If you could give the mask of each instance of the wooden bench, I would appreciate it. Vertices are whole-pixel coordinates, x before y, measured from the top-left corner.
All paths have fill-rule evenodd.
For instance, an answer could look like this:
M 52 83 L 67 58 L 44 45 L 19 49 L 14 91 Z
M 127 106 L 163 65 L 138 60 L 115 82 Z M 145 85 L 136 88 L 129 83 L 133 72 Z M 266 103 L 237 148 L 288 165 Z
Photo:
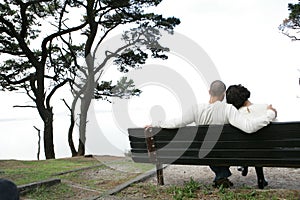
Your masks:
M 167 129 L 153 128 L 146 132 L 143 128 L 128 128 L 132 157 L 135 162 L 144 163 L 152 163 L 156 164 L 157 176 L 157 181 L 159 185 L 164 185 L 162 164 L 199 165 L 228 166 L 245 166 L 266 167 L 279 167 L 296 168 L 300 167 L 300 122 L 274 122 L 255 133 L 248 134 L 230 125 L 217 125 L 189 126 L 177 129 Z

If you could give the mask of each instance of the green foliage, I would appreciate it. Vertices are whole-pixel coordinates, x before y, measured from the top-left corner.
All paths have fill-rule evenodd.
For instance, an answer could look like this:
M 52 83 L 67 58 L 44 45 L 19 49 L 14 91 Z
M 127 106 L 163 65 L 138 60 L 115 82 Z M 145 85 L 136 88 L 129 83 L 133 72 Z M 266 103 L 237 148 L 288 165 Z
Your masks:
M 26 194 L 26 199 L 44 200 L 57 199 L 66 199 L 70 197 L 73 192 L 71 186 L 68 185 L 64 183 L 60 183 L 62 184 L 52 186 L 50 187 L 46 187 L 42 186 L 35 189 L 31 191 Z
M 127 80 L 127 77 L 122 77 L 118 82 L 117 80 L 117 84 L 113 85 L 112 86 L 112 81 L 102 81 L 101 84 L 98 84 L 95 89 L 95 99 L 99 99 L 106 100 L 110 102 L 109 97 L 129 98 L 132 96 L 139 96 L 141 92 L 141 90 L 135 88 L 135 85 L 133 84 L 133 80 Z
M 269 199 L 267 198 L 263 198 L 262 199 L 263 195 L 259 195 L 255 190 L 251 190 L 248 192 L 241 192 L 241 193 L 233 191 L 224 188 L 219 190 L 219 195 L 221 199 L 228 200 L 236 200 L 241 199 L 248 200 L 265 199 Z
M 76 62 L 77 50 L 82 51 L 82 45 L 80 49 L 76 48 L 81 45 L 72 45 L 70 41 L 68 42 L 62 36 L 68 32 L 62 33 L 68 29 L 63 29 L 61 25 L 57 25 L 53 30 L 49 29 L 49 22 L 60 24 L 65 7 L 60 0 L 49 1 L 45 0 L 41 1 L 27 1 L 25 2 L 13 0 L 5 0 L 0 6 L 0 50 L 2 61 L 0 64 L 0 81 L 2 90 L 14 90 L 25 89 L 30 97 L 36 96 L 35 91 L 38 88 L 44 89 L 44 85 L 36 85 L 44 82 L 37 83 L 38 78 L 36 74 L 44 75 L 51 81 L 50 86 L 55 86 L 74 75 Z M 38 46 L 32 46 L 31 44 L 38 41 L 42 44 L 39 50 Z M 40 37 L 41 33 L 45 38 Z M 46 67 L 49 70 L 45 71 Z
M 169 49 L 160 45 L 158 41 L 161 35 L 161 30 L 173 33 L 173 28 L 181 22 L 175 17 L 165 18 L 161 15 L 146 12 L 146 8 L 150 6 L 157 6 L 162 0 L 87 0 L 72 0 L 68 1 L 54 0 L 23 1 L 17 0 L 2 0 L 0 4 L 0 53 L 1 57 L 0 64 L 0 89 L 9 91 L 20 90 L 24 91 L 34 103 L 44 123 L 44 138 L 45 154 L 47 159 L 55 157 L 53 141 L 53 129 L 52 125 L 53 113 L 53 108 L 50 104 L 52 98 L 58 89 L 69 83 L 74 96 L 75 105 L 78 98 L 82 101 L 86 101 L 87 105 L 81 111 L 80 126 L 85 126 L 87 112 L 91 98 L 106 99 L 111 96 L 126 98 L 132 95 L 139 95 L 140 91 L 134 88 L 133 81 L 122 79 L 115 85 L 110 82 L 97 83 L 93 80 L 100 80 L 96 75 L 101 73 L 101 68 L 114 59 L 119 71 L 126 72 L 130 69 L 140 67 L 150 55 L 154 58 L 168 59 L 165 53 Z M 131 24 L 133 28 L 125 32 L 123 39 L 126 44 L 115 51 L 105 52 L 105 57 L 95 64 L 95 54 L 113 29 L 126 24 Z M 84 145 L 85 139 L 80 137 L 80 146 Z M 84 148 L 80 149 L 78 154 L 84 154 Z M 82 137 L 86 134 L 79 132 Z M 85 131 L 86 129 L 81 127 L 80 130 Z M 83 66 L 82 61 L 87 65 Z M 95 91 L 95 95 L 91 94 Z
M 120 72 L 125 72 L 125 73 L 129 71 L 127 67 L 135 67 L 140 65 L 145 64 L 146 59 L 148 58 L 148 54 L 139 49 L 136 50 L 136 52 L 130 49 L 126 49 L 116 60 L 115 58 L 114 63 L 117 65 Z
M 288 10 L 290 11 L 289 16 L 288 18 L 284 19 L 282 24 L 280 24 L 279 29 L 280 30 L 281 30 L 283 34 L 287 36 L 293 40 L 300 40 L 299 36 L 300 22 L 300 0 L 299 2 L 295 4 L 289 3 L 288 6 Z
M 86 159 L 78 157 L 79 158 L 65 159 L 59 159 L 55 160 L 55 159 L 39 161 L 0 161 L 0 165 L 1 169 L 5 172 L 3 176 L 14 181 L 18 185 L 26 184 L 34 182 L 48 179 L 53 177 L 53 174 L 58 173 L 65 171 L 91 166 L 99 164 L 99 161 L 96 160 Z
M 165 18 L 161 15 L 145 12 L 145 8 L 152 6 L 157 6 L 162 0 L 124 0 L 118 1 L 112 0 L 90 1 L 77 0 L 67 1 L 54 0 L 28 1 L 24 2 L 15 0 L 5 0 L 0 5 L 0 53 L 10 55 L 6 61 L 4 58 L 0 64 L 0 86 L 2 90 L 14 90 L 25 89 L 30 96 L 34 97 L 35 84 L 28 84 L 28 81 L 37 82 L 37 74 L 44 73 L 44 77 L 51 81 L 49 89 L 69 79 L 74 80 L 77 75 L 77 69 L 86 70 L 78 64 L 78 59 L 86 57 L 90 53 L 93 43 L 88 42 L 84 43 L 76 42 L 73 38 L 73 34 L 82 32 L 82 35 L 89 37 L 93 36 L 92 30 L 100 33 L 100 42 L 104 39 L 110 31 L 118 26 L 130 23 L 138 25 L 129 31 L 125 31 L 124 39 L 129 44 L 126 49 L 119 52 L 114 52 L 114 58 L 119 70 L 123 72 L 128 72 L 130 68 L 134 68 L 144 64 L 148 56 L 147 49 L 151 52 L 152 57 L 157 58 L 168 59 L 164 52 L 169 50 L 159 45 L 158 41 L 160 33 L 159 29 L 172 33 L 174 27 L 180 23 L 179 19 L 173 17 Z M 68 23 L 72 22 L 69 14 L 75 6 L 82 15 L 82 19 L 77 24 L 70 27 Z M 40 41 L 41 46 L 32 48 L 31 43 Z M 144 46 L 146 50 L 141 50 L 140 46 Z M 52 28 L 48 29 L 51 23 Z M 37 88 L 44 88 L 42 85 Z M 92 42 L 95 38 L 90 39 Z
M 175 200 L 179 200 L 191 198 L 196 198 L 197 196 L 197 194 L 195 193 L 200 187 L 200 183 L 199 183 L 195 181 L 191 178 L 190 177 L 190 181 L 186 183 L 183 187 L 179 187 L 175 186 L 176 187 L 172 188 L 170 192 L 174 193 L 173 194 L 173 199 Z
M 300 13 L 300 6 L 299 2 L 298 4 L 290 4 L 292 3 L 288 4 L 288 9 L 290 12 L 289 16 L 289 20 L 291 20 L 294 24 L 295 25 L 298 27 L 299 27 Z

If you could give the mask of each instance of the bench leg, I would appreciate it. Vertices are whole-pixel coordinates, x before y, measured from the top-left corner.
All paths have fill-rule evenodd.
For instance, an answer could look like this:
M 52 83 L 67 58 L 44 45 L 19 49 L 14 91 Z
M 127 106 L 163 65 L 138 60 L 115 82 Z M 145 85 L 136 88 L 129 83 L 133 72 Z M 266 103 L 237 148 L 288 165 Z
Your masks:
M 257 176 L 258 185 L 259 189 L 265 189 L 263 188 L 269 184 L 265 181 L 264 175 L 263 168 L 264 167 L 255 167 L 256 172 Z
M 163 171 L 163 167 L 162 164 L 158 163 L 156 165 L 157 179 L 157 184 L 160 185 L 164 185 Z

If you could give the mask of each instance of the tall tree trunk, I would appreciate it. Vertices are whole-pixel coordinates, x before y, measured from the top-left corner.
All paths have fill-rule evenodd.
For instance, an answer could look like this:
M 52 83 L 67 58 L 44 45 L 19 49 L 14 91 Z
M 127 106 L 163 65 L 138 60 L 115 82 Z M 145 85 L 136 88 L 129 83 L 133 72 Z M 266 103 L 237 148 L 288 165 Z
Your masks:
M 75 125 L 75 116 L 74 116 L 76 104 L 79 97 L 78 93 L 74 98 L 72 102 L 72 104 L 71 108 L 63 98 L 63 101 L 69 110 L 70 112 L 70 124 L 68 132 L 68 143 L 73 157 L 77 156 L 78 153 L 77 152 L 75 148 L 75 146 L 73 140 L 73 132 Z
M 78 156 L 82 156 L 85 155 L 85 150 L 86 134 L 86 130 L 87 116 L 87 112 L 83 111 L 82 110 L 80 114 L 79 131 L 79 141 L 78 152 Z M 83 99 L 81 102 L 82 103 Z M 82 109 L 82 106 L 81 107 Z
M 74 113 L 73 109 L 71 112 L 70 121 L 70 125 L 68 133 L 68 141 L 69 145 L 72 155 L 72 157 L 78 156 L 76 155 L 78 154 L 75 148 L 75 146 L 73 140 L 73 132 L 75 124 Z
M 93 88 L 89 88 L 92 86 L 88 86 L 87 90 L 84 94 L 83 98 L 81 100 L 80 109 L 80 113 L 79 132 L 79 140 L 78 155 L 81 156 L 85 154 L 86 133 L 86 129 L 88 120 L 88 112 L 91 102 L 93 95 Z
M 98 26 L 99 25 L 95 20 L 95 13 L 93 10 L 96 1 L 94 0 L 88 0 L 86 9 L 87 15 L 87 21 L 89 25 L 89 32 L 85 47 L 85 59 L 87 67 L 87 72 L 86 70 L 87 77 L 86 82 L 86 86 L 83 92 L 83 96 L 81 99 L 80 109 L 80 113 L 79 140 L 78 155 L 84 155 L 85 153 L 86 131 L 88 111 L 91 101 L 94 96 L 95 81 L 94 62 L 94 57 L 93 57 L 91 49 L 92 49 L 93 43 L 97 34 Z
M 30 82 L 31 87 L 36 97 L 36 104 L 39 114 L 41 117 L 43 121 L 44 125 L 44 147 L 45 155 L 46 159 L 55 159 L 54 145 L 53 140 L 53 111 L 51 106 L 50 105 L 50 99 L 52 95 L 48 96 L 48 98 L 45 97 L 44 82 L 44 65 L 40 65 L 38 69 L 37 67 L 36 80 L 33 76 Z
M 54 149 L 53 136 L 53 115 L 52 110 L 45 110 L 44 113 L 44 119 L 43 117 L 44 125 L 44 145 L 45 155 L 46 159 L 54 159 L 55 157 Z
M 79 140 L 78 155 L 81 156 L 85 154 L 86 133 L 86 129 L 88 120 L 88 112 L 91 102 L 92 98 L 93 100 L 94 94 L 95 83 L 94 72 L 91 70 L 89 70 L 89 76 L 87 79 L 85 90 L 83 93 L 83 97 L 81 98 L 80 109 L 80 113 L 79 132 Z M 89 69 L 93 69 L 93 66 L 89 66 Z

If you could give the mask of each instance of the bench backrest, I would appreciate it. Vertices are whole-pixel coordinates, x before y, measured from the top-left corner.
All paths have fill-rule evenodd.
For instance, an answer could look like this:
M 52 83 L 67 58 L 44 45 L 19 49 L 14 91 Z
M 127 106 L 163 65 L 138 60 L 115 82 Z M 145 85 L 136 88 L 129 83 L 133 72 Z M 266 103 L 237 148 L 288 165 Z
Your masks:
M 198 126 L 189 126 L 178 129 L 165 129 L 153 128 L 152 133 L 145 138 L 144 128 L 132 128 L 128 129 L 131 148 L 132 157 L 135 162 L 143 162 L 147 163 L 151 162 L 165 164 L 181 164 L 204 165 L 228 165 L 237 166 L 241 165 L 256 166 L 293 167 L 300 167 L 300 122 L 274 122 L 253 134 L 248 134 L 230 125 Z M 221 132 L 220 137 L 216 137 Z

